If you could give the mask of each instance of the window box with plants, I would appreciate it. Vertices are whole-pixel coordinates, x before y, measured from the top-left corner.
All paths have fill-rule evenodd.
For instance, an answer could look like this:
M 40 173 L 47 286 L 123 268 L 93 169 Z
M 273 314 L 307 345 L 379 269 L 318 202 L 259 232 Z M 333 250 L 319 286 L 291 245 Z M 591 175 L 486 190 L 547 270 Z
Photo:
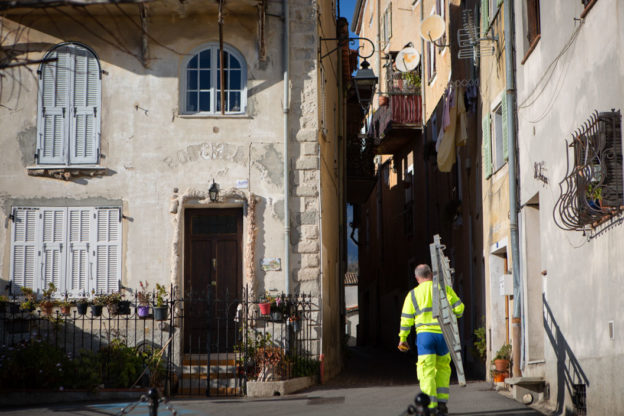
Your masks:
M 168 317 L 168 302 L 167 300 L 168 294 L 165 286 L 157 283 L 156 286 L 155 298 L 154 307 L 154 319 L 158 321 L 165 321 Z

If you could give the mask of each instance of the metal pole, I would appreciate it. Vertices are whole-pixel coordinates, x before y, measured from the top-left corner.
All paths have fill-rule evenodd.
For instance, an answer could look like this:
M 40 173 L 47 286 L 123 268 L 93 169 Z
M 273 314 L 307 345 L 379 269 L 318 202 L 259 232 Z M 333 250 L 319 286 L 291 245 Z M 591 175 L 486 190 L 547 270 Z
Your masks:
M 507 123 L 507 130 L 509 155 L 508 166 L 509 196 L 510 224 L 510 232 L 512 256 L 513 289 L 514 301 L 512 320 L 513 368 L 514 377 L 521 377 L 520 362 L 522 343 L 520 327 L 522 316 L 522 310 L 520 264 L 517 199 L 516 164 L 516 122 L 515 113 L 516 95 L 514 63 L 514 19 L 513 12 L 514 4 L 513 0 L 505 0 L 504 9 L 504 22 L 506 77 Z

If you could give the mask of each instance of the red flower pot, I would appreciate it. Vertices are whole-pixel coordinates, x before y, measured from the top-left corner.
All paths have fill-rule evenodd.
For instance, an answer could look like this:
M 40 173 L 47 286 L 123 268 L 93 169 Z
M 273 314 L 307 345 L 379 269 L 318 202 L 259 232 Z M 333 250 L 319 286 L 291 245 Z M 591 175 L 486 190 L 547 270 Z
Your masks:
M 271 304 L 268 302 L 264 302 L 266 303 L 260 303 L 259 305 L 261 314 L 264 315 L 269 315 L 270 313 L 270 308 Z

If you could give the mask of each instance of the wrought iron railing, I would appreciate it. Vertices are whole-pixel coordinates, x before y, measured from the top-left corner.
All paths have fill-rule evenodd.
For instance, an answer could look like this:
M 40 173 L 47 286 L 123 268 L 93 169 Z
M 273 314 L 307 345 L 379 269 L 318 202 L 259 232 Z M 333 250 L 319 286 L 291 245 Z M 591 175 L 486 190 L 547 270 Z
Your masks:
M 220 298 L 209 293 L 204 298 L 173 295 L 168 303 L 166 320 L 157 320 L 152 307 L 148 316 L 140 317 L 137 308 L 114 313 L 106 308 L 99 317 L 89 310 L 82 314 L 75 307 L 65 316 L 57 307 L 47 316 L 41 310 L 27 311 L 19 309 L 19 298 L 0 304 L 0 390 L 27 388 L 61 389 L 130 388 L 160 387 L 166 396 L 181 395 L 244 395 L 248 380 L 270 381 L 319 374 L 319 302 L 308 295 L 280 296 L 284 303 L 267 315 L 261 314 L 258 301 L 250 299 L 246 290 L 237 298 L 226 296 Z
M 620 110 L 600 113 L 596 111 L 584 125 L 574 133 L 569 147 L 573 149 L 574 160 L 572 164 L 568 153 L 567 175 L 560 183 L 560 197 L 555 205 L 554 218 L 559 227 L 566 230 L 584 230 L 594 227 L 624 211 L 623 161 L 622 146 L 621 115 Z

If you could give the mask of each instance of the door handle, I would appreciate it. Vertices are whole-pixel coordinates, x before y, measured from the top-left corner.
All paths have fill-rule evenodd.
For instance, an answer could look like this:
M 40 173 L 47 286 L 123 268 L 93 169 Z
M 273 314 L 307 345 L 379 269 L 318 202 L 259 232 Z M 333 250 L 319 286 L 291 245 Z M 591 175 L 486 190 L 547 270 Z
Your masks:
M 212 260 L 212 266 L 215 271 L 217 268 L 217 260 L 218 259 L 214 258 Z

